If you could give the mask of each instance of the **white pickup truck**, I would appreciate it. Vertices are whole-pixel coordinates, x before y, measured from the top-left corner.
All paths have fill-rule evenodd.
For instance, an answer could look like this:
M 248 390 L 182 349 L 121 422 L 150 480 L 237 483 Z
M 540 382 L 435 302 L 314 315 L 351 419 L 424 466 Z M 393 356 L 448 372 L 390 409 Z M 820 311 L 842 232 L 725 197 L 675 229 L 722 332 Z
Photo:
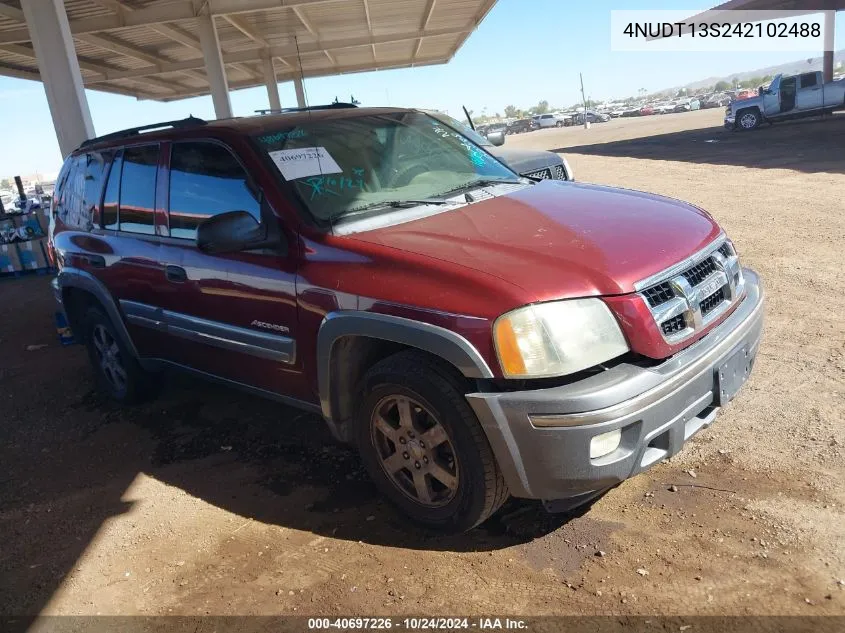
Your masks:
M 767 88 L 760 88 L 756 97 L 734 101 L 726 109 L 724 124 L 727 129 L 752 130 L 764 122 L 773 122 L 793 118 L 812 116 L 845 108 L 845 80 L 841 80 L 824 83 L 821 72 L 817 71 L 790 76 L 777 75 Z

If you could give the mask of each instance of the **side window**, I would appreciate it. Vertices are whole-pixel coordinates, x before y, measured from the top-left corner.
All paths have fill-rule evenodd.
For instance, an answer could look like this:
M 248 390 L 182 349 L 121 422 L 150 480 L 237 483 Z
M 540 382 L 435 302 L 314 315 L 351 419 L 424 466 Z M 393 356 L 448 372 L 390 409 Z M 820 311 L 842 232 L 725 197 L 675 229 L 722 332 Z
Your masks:
M 800 76 L 800 88 L 809 88 L 817 85 L 817 73 L 807 73 Z
M 172 144 L 170 167 L 170 188 L 169 217 L 171 238 L 195 239 L 197 226 L 204 220 L 215 215 L 232 211 L 247 211 L 260 222 L 260 204 L 250 186 L 246 171 L 228 149 L 214 143 L 204 142 L 182 142 Z
M 122 151 L 119 151 L 115 157 L 110 168 L 105 192 L 103 198 L 103 205 L 101 217 L 101 225 L 103 229 L 118 230 L 118 210 L 122 164 Z
M 153 235 L 155 231 L 154 223 L 155 215 L 155 200 L 157 169 L 159 156 L 159 145 L 147 145 L 126 148 L 123 154 L 119 209 L 119 227 L 120 231 Z

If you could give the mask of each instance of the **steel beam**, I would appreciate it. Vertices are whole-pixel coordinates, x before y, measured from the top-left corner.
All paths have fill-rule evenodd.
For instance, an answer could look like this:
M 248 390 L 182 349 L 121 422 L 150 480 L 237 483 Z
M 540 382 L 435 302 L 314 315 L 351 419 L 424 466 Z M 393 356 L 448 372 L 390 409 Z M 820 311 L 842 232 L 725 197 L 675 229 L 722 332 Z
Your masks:
M 62 156 L 66 156 L 85 140 L 94 136 L 94 127 L 84 90 L 82 76 L 64 6 L 63 0 L 29 0 L 23 4 L 25 21 L 32 36 L 32 42 Z

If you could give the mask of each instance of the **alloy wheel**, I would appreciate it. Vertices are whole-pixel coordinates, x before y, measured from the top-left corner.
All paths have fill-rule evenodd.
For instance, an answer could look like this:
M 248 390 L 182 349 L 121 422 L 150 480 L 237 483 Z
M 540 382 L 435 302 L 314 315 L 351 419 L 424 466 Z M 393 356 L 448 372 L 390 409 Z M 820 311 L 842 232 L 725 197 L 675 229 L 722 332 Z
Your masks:
M 750 113 L 745 113 L 740 119 L 740 125 L 745 129 L 751 129 L 755 127 L 757 122 L 757 117 Z
M 117 343 L 106 327 L 101 324 L 97 324 L 92 331 L 92 340 L 101 372 L 111 387 L 117 392 L 123 392 L 126 388 L 128 379 Z
M 408 497 L 425 507 L 440 507 L 449 503 L 457 493 L 459 482 L 459 473 L 456 453 L 449 434 L 433 413 L 419 402 L 407 396 L 392 395 L 384 398 L 374 408 L 371 420 L 371 438 L 378 455 L 382 468 L 394 485 Z

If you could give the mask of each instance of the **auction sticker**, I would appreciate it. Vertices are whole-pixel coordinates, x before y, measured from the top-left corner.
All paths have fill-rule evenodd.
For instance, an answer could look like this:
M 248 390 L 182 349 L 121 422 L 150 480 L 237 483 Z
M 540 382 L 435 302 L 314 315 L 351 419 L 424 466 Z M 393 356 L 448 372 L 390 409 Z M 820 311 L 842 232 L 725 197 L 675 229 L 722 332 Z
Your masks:
M 292 180 L 312 176 L 327 174 L 339 173 L 343 171 L 324 147 L 306 147 L 306 148 L 278 150 L 269 152 L 271 158 L 279 169 L 286 180 Z

